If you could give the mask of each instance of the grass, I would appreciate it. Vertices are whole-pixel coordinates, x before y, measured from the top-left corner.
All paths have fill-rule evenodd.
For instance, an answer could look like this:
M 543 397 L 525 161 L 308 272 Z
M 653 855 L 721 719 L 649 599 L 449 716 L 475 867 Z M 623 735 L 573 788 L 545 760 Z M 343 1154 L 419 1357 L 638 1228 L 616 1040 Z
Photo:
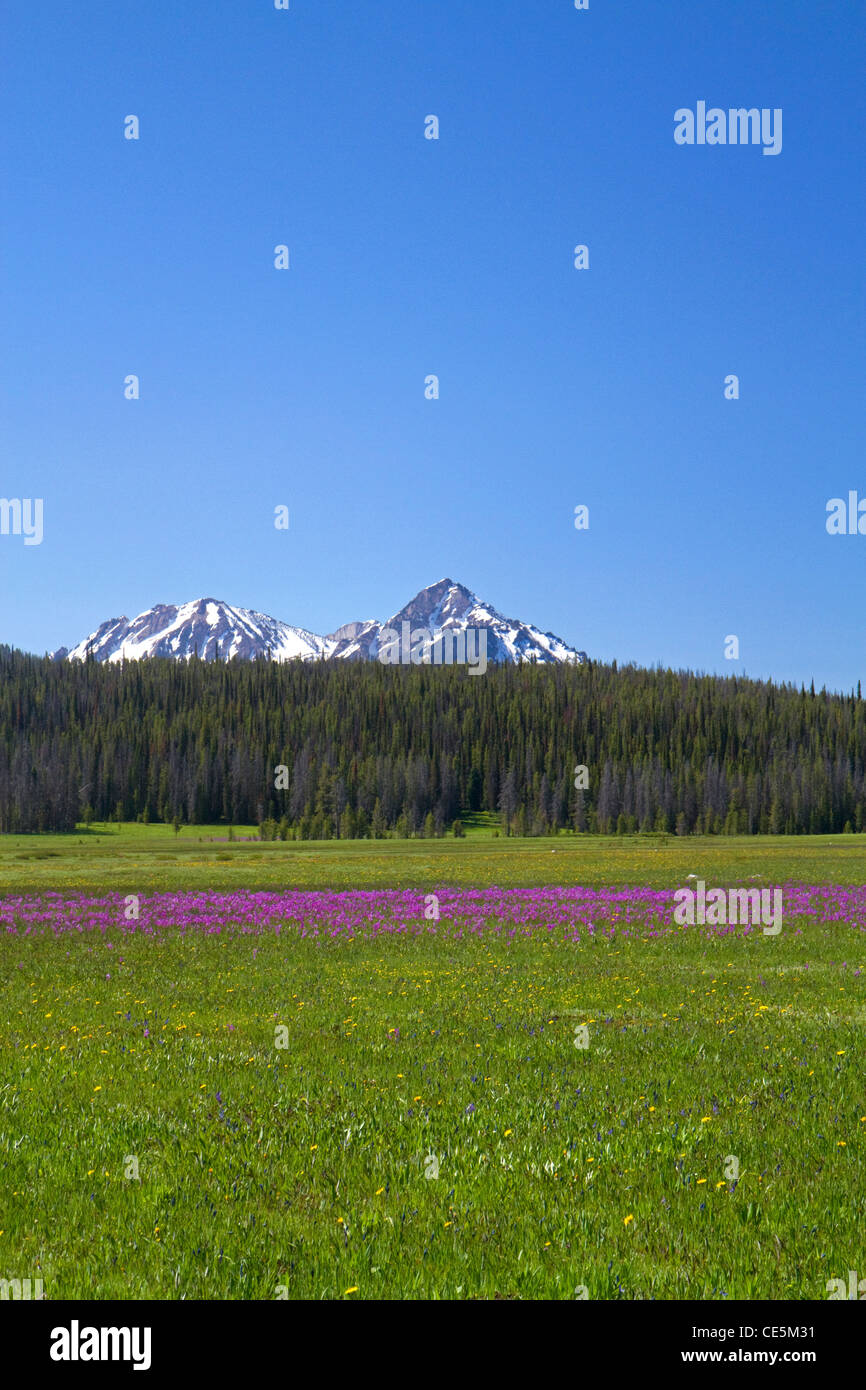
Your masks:
M 718 885 L 762 875 L 767 883 L 793 880 L 847 884 L 866 882 L 866 835 L 763 837 L 560 836 L 551 838 L 494 837 L 489 829 L 461 839 L 295 842 L 226 841 L 227 827 L 186 827 L 176 836 L 170 826 L 100 826 L 68 836 L 0 836 L 0 893 L 72 889 L 141 892 L 183 889 L 421 887 L 443 881 L 456 886 L 499 886 L 641 884 L 669 888 L 693 872 Z M 254 827 L 235 828 L 235 836 L 254 836 Z
M 826 1281 L 866 1267 L 861 1236 L 866 1103 L 863 1092 L 864 936 L 848 927 L 804 919 L 775 936 L 586 939 L 569 945 L 549 936 L 452 940 L 434 936 L 329 942 L 293 937 L 4 937 L 0 946 L 0 1277 L 43 1278 L 47 1298 L 346 1298 L 571 1298 L 826 1299 Z M 3 891 L 81 887 L 147 892 L 156 887 L 333 886 L 649 882 L 670 888 L 692 871 L 717 884 L 746 878 L 863 881 L 863 837 L 776 840 L 436 841 L 219 846 L 231 860 L 213 863 L 191 834 L 117 834 L 0 842 Z M 56 859 L 17 859 L 30 847 L 56 850 Z M 587 1026 L 588 1048 L 575 1046 L 578 1026 Z

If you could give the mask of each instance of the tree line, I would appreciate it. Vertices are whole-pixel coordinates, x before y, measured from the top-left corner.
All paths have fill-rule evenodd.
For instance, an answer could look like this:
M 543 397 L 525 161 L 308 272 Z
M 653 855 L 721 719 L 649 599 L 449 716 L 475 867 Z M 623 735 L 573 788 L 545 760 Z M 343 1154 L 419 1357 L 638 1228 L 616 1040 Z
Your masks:
M 497 812 L 504 834 L 647 832 L 740 834 L 862 831 L 866 825 L 866 708 L 858 690 L 849 696 L 753 680 L 590 662 L 577 666 L 500 665 L 474 676 L 461 667 L 386 667 L 377 662 L 176 662 L 164 658 L 118 664 L 56 662 L 0 647 L 0 833 L 73 830 L 83 819 L 260 825 L 263 835 L 303 839 L 443 835 L 471 811 Z

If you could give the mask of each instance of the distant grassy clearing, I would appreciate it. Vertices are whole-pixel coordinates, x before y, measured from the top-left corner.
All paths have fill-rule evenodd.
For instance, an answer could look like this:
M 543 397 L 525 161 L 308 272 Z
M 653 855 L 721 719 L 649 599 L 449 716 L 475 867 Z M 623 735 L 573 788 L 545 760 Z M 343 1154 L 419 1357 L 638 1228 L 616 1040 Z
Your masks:
M 417 887 L 446 883 L 458 886 L 500 886 L 638 884 L 666 887 L 682 883 L 690 872 L 714 884 L 744 882 L 760 874 L 767 885 L 784 881 L 866 883 L 866 835 L 803 837 L 603 837 L 507 838 L 480 831 L 464 839 L 295 842 L 226 841 L 226 827 L 188 827 L 175 836 L 171 826 L 109 826 L 68 836 L 0 836 L 0 892 L 74 888 L 146 892 L 169 888 L 294 887 L 302 888 Z M 235 828 L 235 836 L 255 835 L 254 827 Z

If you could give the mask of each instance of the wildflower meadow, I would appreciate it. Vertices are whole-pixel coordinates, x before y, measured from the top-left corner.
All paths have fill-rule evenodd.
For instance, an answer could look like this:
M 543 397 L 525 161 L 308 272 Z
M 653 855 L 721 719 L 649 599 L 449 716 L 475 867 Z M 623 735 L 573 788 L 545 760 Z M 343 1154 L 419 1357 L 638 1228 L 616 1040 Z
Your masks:
M 753 920 L 679 925 L 674 894 L 691 881 L 686 874 L 666 886 L 429 883 L 406 888 L 239 888 L 17 887 L 0 898 L 0 1168 L 0 1252 L 4 1268 L 41 1279 L 47 1298 L 238 1299 L 826 1299 L 833 1282 L 866 1265 L 861 1237 L 866 1106 L 863 1058 L 866 889 L 854 884 L 803 881 L 792 849 L 777 935 Z

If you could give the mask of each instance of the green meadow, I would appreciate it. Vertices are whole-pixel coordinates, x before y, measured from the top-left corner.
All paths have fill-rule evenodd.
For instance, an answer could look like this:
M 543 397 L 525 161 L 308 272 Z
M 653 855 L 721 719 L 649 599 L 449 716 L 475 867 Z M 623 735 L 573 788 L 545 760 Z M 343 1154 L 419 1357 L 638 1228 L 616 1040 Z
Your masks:
M 467 819 L 466 838 L 297 842 L 259 842 L 255 827 L 235 827 L 231 843 L 225 826 L 183 827 L 177 834 L 167 825 L 94 825 L 73 835 L 0 836 L 0 893 L 63 890 L 146 892 L 185 889 L 298 889 L 419 888 L 438 882 L 467 887 L 490 886 L 510 887 L 644 884 L 664 888 L 683 882 L 690 872 L 720 885 L 762 876 L 767 884 L 790 881 L 854 884 L 866 882 L 866 835 L 749 837 L 599 836 L 504 837 L 495 830 L 496 818 L 482 814 Z
M 274 937 L 3 936 L 0 959 L 0 1278 L 42 1279 L 46 1298 L 258 1299 L 827 1299 L 827 1281 L 866 1271 L 863 1217 L 866 1130 L 864 936 L 849 926 L 813 920 L 786 923 L 780 936 L 706 938 L 699 932 L 611 939 L 394 937 L 335 941 Z M 225 842 L 225 828 L 91 827 L 71 835 L 0 839 L 0 894 L 67 891 L 144 893 L 179 888 L 339 888 L 649 884 L 670 889 L 694 872 L 708 883 L 865 882 L 866 837 L 505 839 L 481 823 L 463 839 L 303 843 Z

